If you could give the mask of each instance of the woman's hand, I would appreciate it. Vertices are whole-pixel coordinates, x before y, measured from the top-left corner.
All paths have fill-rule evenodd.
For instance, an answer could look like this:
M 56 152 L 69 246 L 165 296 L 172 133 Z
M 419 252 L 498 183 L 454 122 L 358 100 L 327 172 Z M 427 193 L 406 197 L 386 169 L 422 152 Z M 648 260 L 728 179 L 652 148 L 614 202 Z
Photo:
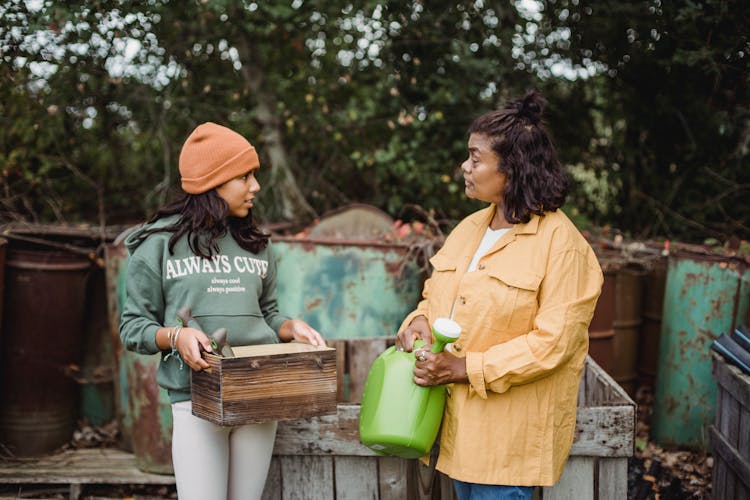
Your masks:
M 420 339 L 426 342 L 429 346 L 432 344 L 432 335 L 429 323 L 426 317 L 421 315 L 413 319 L 409 325 L 403 330 L 398 333 L 395 344 L 397 349 L 409 352 L 413 350 L 414 339 Z
M 468 382 L 468 376 L 466 370 L 466 360 L 462 357 L 458 357 L 448 352 L 432 353 L 425 346 L 415 350 L 416 361 L 413 381 L 418 385 L 423 386 L 429 386 L 440 385 L 450 383 L 464 383 Z
M 278 333 L 280 339 L 284 342 L 295 341 L 310 344 L 314 346 L 324 346 L 326 345 L 325 341 L 319 332 L 318 332 L 301 319 L 291 319 L 283 322 Z
M 183 327 L 180 331 L 175 344 L 178 351 L 183 361 L 189 365 L 194 370 L 199 371 L 211 367 L 202 357 L 199 345 L 208 352 L 212 352 L 210 339 L 202 331 L 188 327 Z

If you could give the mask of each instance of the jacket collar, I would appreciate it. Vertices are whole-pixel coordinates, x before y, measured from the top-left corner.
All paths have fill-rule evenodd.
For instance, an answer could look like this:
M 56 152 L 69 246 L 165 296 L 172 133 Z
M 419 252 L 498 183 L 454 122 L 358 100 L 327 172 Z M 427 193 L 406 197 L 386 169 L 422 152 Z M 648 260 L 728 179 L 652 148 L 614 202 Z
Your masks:
M 515 224 L 507 234 L 511 234 L 515 235 L 522 234 L 536 234 L 539 228 L 540 216 L 532 214 L 529 222 L 520 224 Z M 492 202 L 492 204 L 480 212 L 480 216 L 473 219 L 474 224 L 480 228 L 486 229 L 490 224 L 497 208 L 496 204 Z
M 484 255 L 489 255 L 495 253 L 514 241 L 518 235 L 532 234 L 536 234 L 539 228 L 540 216 L 532 214 L 529 222 L 520 224 L 513 225 L 508 232 L 501 237 L 492 248 Z M 477 229 L 474 243 L 472 248 L 476 248 L 479 244 L 494 215 L 497 208 L 496 204 L 492 203 L 491 205 L 479 213 L 477 217 L 472 219 Z

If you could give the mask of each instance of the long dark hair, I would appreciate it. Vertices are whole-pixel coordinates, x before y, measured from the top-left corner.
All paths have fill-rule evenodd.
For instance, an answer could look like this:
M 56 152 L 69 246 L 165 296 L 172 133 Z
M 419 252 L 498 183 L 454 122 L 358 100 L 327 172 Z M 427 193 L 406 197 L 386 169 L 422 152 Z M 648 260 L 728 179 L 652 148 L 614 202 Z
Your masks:
M 149 223 L 174 215 L 180 215 L 175 223 L 164 227 L 146 229 L 137 236 L 141 241 L 151 234 L 159 232 L 172 232 L 168 246 L 170 254 L 174 254 L 174 247 L 179 239 L 186 235 L 191 251 L 198 256 L 209 259 L 219 251 L 217 241 L 225 236 L 229 232 L 241 248 L 256 254 L 268 245 L 269 235 L 261 231 L 252 219 L 252 210 L 243 218 L 229 216 L 229 209 L 226 201 L 217 194 L 215 189 L 199 194 L 185 194 L 162 208 L 150 219 Z
M 547 211 L 554 211 L 563 205 L 568 191 L 568 179 L 559 161 L 556 149 L 542 121 L 542 116 L 546 101 L 539 91 L 530 91 L 524 97 L 508 101 L 504 109 L 487 113 L 474 120 L 469 129 L 469 134 L 475 133 L 487 135 L 491 140 L 493 150 L 499 157 L 498 170 L 504 173 L 507 177 L 504 195 L 504 214 L 507 221 L 513 223 L 527 223 L 533 214 L 540 215 Z

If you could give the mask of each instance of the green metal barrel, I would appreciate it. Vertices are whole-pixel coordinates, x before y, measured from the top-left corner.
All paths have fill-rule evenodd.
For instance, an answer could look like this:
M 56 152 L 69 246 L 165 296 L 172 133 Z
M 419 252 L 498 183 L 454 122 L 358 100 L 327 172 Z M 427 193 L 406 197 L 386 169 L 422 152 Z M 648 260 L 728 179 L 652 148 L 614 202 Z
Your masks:
M 374 241 L 359 240 L 282 238 L 274 238 L 273 245 L 278 264 L 277 279 L 279 309 L 288 315 L 302 318 L 328 339 L 341 339 L 380 336 L 394 336 L 404 317 L 415 308 L 419 299 L 424 277 L 407 245 L 381 243 Z
M 743 317 L 748 307 L 747 300 L 750 283 L 746 262 L 738 258 L 694 251 L 679 251 L 670 255 L 665 288 L 659 356 L 651 431 L 652 438 L 662 446 L 690 448 L 704 450 L 708 447 L 708 427 L 713 422 L 717 389 L 711 373 L 711 342 L 722 334 L 730 332 Z

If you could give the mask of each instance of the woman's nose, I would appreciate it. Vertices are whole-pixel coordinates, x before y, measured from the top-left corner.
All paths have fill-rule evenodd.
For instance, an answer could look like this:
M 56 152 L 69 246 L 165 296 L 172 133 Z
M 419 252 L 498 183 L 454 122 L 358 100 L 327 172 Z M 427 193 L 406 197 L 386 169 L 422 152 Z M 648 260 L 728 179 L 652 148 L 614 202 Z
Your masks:
M 249 192 L 254 193 L 256 193 L 260 191 L 261 187 L 257 179 L 253 178 L 249 186 Z
M 471 163 L 469 159 L 468 159 L 463 162 L 462 162 L 460 167 L 462 171 L 462 172 L 467 173 L 470 171 L 471 167 Z

